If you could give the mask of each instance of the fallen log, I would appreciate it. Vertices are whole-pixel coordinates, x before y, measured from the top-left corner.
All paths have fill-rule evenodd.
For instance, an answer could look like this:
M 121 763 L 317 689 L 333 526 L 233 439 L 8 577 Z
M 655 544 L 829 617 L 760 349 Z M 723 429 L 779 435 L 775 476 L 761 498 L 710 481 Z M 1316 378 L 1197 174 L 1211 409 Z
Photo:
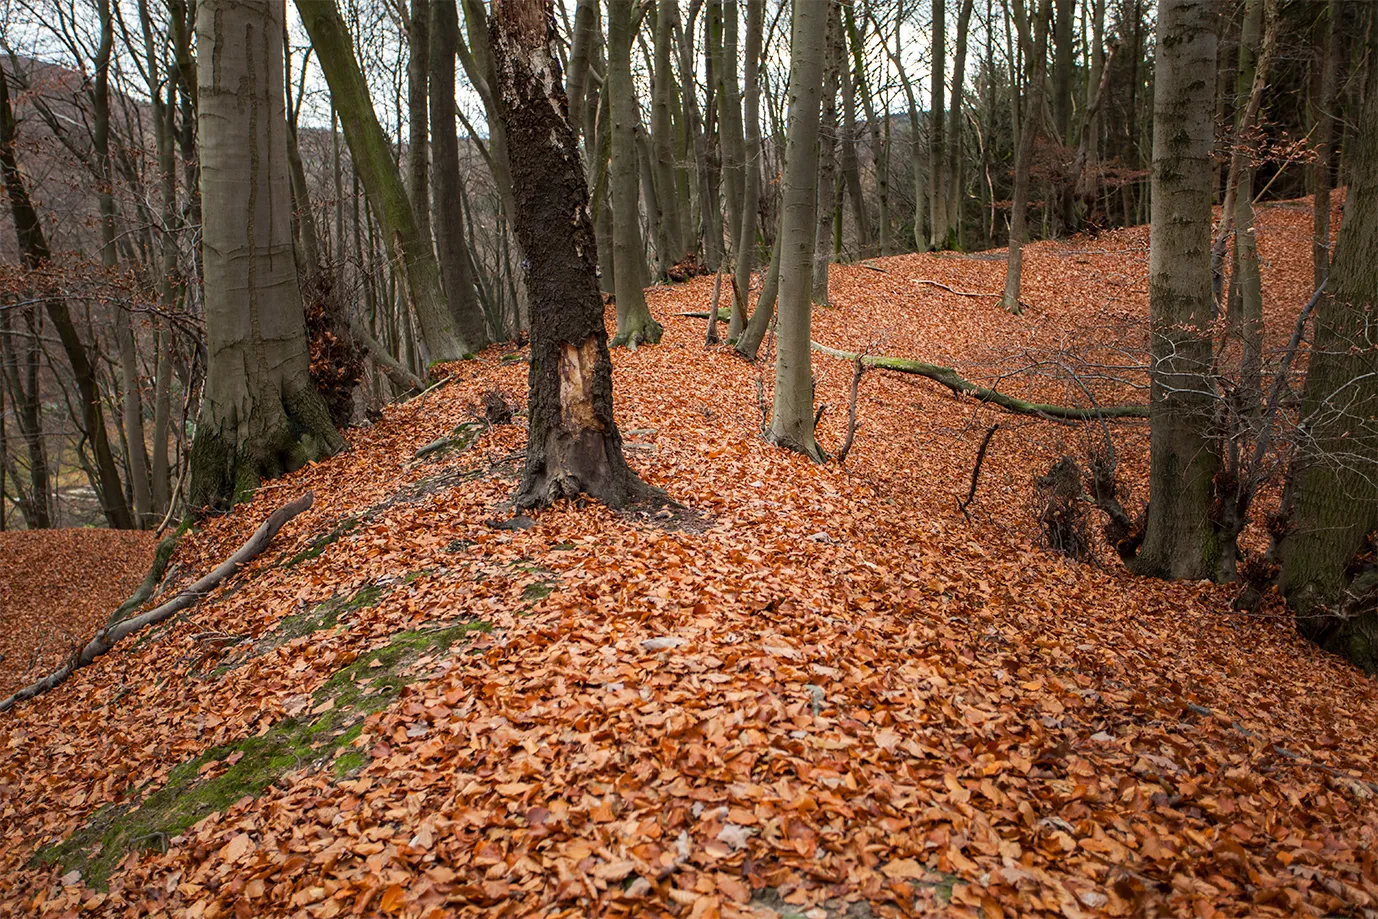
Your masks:
M 62 667 L 47 676 L 0 701 L 0 713 L 9 710 L 17 703 L 33 698 L 62 684 L 75 672 L 91 664 L 94 660 L 110 651 L 118 642 L 145 627 L 165 620 L 196 602 L 217 587 L 241 567 L 263 552 L 272 539 L 288 521 L 313 506 L 313 494 L 309 490 L 303 496 L 273 512 L 235 553 L 212 571 L 159 606 L 140 615 L 110 623 L 99 631 L 89 643 L 75 652 Z
M 982 402 L 995 405 L 1017 414 L 1033 415 L 1062 420 L 1105 420 L 1149 417 L 1149 407 L 1144 405 L 1127 405 L 1080 407 L 1029 402 L 979 385 L 963 378 L 952 368 L 896 357 L 861 355 L 860 359 L 865 366 L 924 377 L 944 386 L 956 394 L 970 396 Z M 858 355 L 811 342 L 812 348 L 820 353 L 850 362 L 856 362 Z

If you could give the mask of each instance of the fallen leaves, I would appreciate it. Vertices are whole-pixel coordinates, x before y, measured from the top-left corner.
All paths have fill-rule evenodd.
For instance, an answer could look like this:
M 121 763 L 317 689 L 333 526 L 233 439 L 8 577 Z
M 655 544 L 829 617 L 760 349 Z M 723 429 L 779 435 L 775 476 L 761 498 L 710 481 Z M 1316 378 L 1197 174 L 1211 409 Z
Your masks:
M 615 354 L 619 423 L 650 434 L 631 460 L 645 477 L 703 516 L 692 525 L 594 506 L 543 510 L 522 529 L 493 529 L 520 469 L 521 426 L 486 429 L 466 451 L 415 464 L 414 453 L 467 419 L 485 390 L 520 391 L 525 368 L 496 352 L 452 366 L 456 380 L 354 434 L 351 451 L 288 478 L 320 499 L 281 544 L 182 621 L 109 658 L 0 722 L 0 814 L 17 842 L 0 854 L 0 910 L 57 917 L 94 899 L 111 915 L 518 915 L 835 916 L 857 899 L 878 915 L 1022 916 L 1287 916 L 1361 912 L 1378 898 L 1378 869 L 1369 849 L 1378 829 L 1369 771 L 1378 747 L 1378 697 L 1371 682 L 1296 638 L 1282 619 L 1227 617 L 1227 589 L 1136 580 L 1117 568 L 1077 565 L 1039 551 L 1025 502 L 1031 482 L 1080 432 L 1023 418 L 990 454 L 970 524 L 953 509 L 982 430 L 970 405 L 910 380 L 868 373 L 862 388 L 863 431 L 844 470 L 814 466 L 760 442 L 753 369 L 721 350 L 700 351 L 697 323 L 672 318 L 662 345 Z M 992 353 L 1058 344 L 1067 328 L 1098 328 L 1144 308 L 1145 231 L 1125 232 L 1026 249 L 1026 317 L 912 281 L 922 276 L 963 291 L 997 289 L 1000 263 L 942 255 L 881 259 L 888 273 L 835 267 L 834 308 L 816 312 L 819 340 L 854 350 L 879 335 L 891 350 L 988 372 Z M 246 796 L 123 861 L 103 895 L 69 865 L 35 866 L 30 857 L 213 747 L 263 735 L 283 719 L 344 718 L 347 696 L 315 694 L 343 668 L 406 634 L 459 621 L 488 625 L 448 648 L 421 648 L 404 671 L 358 666 L 361 699 L 383 678 L 403 681 L 388 704 L 349 727 L 348 762 L 301 759 L 257 797 Z M 1268 207 L 1259 219 L 1271 302 L 1287 305 L 1310 275 L 1305 213 Z M 178 560 L 197 571 L 243 539 L 273 503 L 271 493 L 187 538 Z M 328 600 L 368 590 L 377 598 L 288 641 L 272 637 Z M 657 316 L 703 308 L 711 280 L 650 292 Z M 840 405 L 850 378 L 819 363 L 819 401 Z M 1141 470 L 1146 438 L 1130 427 L 1119 446 L 1124 469 Z M 1010 381 L 1045 399 L 1065 395 L 1057 381 Z M 841 438 L 841 412 L 826 413 L 820 438 Z

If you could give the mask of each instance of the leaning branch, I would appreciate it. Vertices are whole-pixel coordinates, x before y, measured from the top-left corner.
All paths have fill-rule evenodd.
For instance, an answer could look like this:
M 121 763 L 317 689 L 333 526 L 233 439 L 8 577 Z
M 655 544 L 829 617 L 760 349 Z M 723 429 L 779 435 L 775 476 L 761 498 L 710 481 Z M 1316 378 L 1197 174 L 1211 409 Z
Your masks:
M 893 357 L 862 355 L 861 360 L 866 366 L 924 377 L 940 384 L 957 394 L 970 396 L 982 402 L 995 405 L 1013 413 L 1076 421 L 1099 419 L 1149 418 L 1149 407 L 1142 405 L 1125 405 L 1094 407 L 1064 406 L 1029 402 L 976 384 L 960 376 L 954 369 L 924 362 Z M 858 360 L 858 354 L 829 348 L 812 341 L 813 349 L 823 354 L 851 362 Z
M 74 653 L 66 664 L 51 674 L 0 701 L 0 712 L 7 711 L 19 702 L 33 698 L 62 684 L 76 671 L 89 665 L 96 659 L 110 651 L 118 642 L 145 627 L 163 621 L 193 604 L 212 591 L 241 567 L 263 552 L 271 540 L 287 522 L 313 505 L 313 494 L 309 490 L 303 496 L 273 512 L 232 556 L 212 571 L 163 604 L 138 616 L 113 622 L 101 629 L 87 645 Z

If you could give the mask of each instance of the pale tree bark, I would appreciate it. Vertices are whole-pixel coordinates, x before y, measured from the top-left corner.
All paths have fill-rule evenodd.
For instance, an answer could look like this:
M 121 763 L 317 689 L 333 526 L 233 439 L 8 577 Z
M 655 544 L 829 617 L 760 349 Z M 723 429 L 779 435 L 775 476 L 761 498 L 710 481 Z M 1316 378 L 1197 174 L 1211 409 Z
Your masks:
M 198 132 L 200 145 L 208 364 L 205 391 L 192 449 L 191 504 L 196 509 L 223 508 L 247 495 L 262 481 L 339 450 L 344 445 L 310 379 L 305 331 L 293 264 L 283 68 L 283 0 L 201 0 L 197 13 Z
M 946 157 L 947 204 L 945 210 L 947 221 L 945 236 L 949 247 L 961 247 L 963 238 L 963 186 L 962 130 L 964 85 L 971 17 L 975 0 L 963 0 L 959 13 L 952 76 L 951 99 L 949 103 Z
M 932 22 L 931 35 L 932 57 L 930 78 L 929 121 L 928 190 L 930 213 L 929 218 L 930 234 L 927 248 L 940 249 L 946 246 L 945 235 L 948 223 L 946 212 L 947 195 L 946 186 L 944 136 L 945 104 L 945 59 L 946 31 L 945 22 L 946 0 L 932 0 Z
M 645 301 L 646 259 L 640 221 L 636 140 L 636 127 L 639 116 L 630 63 L 634 12 L 632 0 L 608 0 L 608 62 L 606 79 L 611 113 L 612 144 L 610 173 L 613 229 L 615 292 L 618 322 L 613 344 L 635 348 L 638 344 L 659 342 L 663 329 L 650 314 Z
M 1306 435 L 1299 447 L 1291 476 L 1289 529 L 1278 548 L 1282 564 L 1279 587 L 1297 612 L 1299 630 L 1328 649 L 1344 654 L 1371 673 L 1378 672 L 1378 618 L 1374 604 L 1378 575 L 1371 562 L 1360 567 L 1353 564 L 1378 524 L 1378 351 L 1373 332 L 1378 317 L 1378 149 L 1378 132 L 1366 130 L 1355 133 L 1351 150 L 1348 194 L 1326 288 L 1314 312 L 1315 331 L 1301 407 L 1301 427 Z M 1370 66 L 1359 124 L 1378 125 L 1378 67 Z
M 529 428 L 526 467 L 515 501 L 521 507 L 541 506 L 586 493 L 614 507 L 652 493 L 626 464 L 613 414 L 611 364 L 596 273 L 596 242 L 588 206 L 588 188 L 568 114 L 555 43 L 553 0 L 494 0 L 490 24 L 502 120 L 514 148 L 524 152 L 512 161 L 516 232 L 522 248 L 531 300 L 531 358 L 529 372 Z
M 429 107 L 434 189 L 435 239 L 447 302 L 456 330 L 469 347 L 479 349 L 490 341 L 489 330 L 476 292 L 469 258 L 463 206 L 464 192 L 460 171 L 456 111 L 456 59 L 459 26 L 455 4 L 441 0 L 431 5 Z
M 774 443 L 821 461 L 824 455 L 814 436 L 813 385 L 811 370 L 811 278 L 816 226 L 819 127 L 826 37 L 831 3 L 806 2 L 794 4 L 789 91 L 789 115 L 782 205 L 778 334 L 773 412 L 767 438 Z
M 738 80 L 738 20 L 736 0 L 709 0 L 710 24 L 717 23 L 717 40 L 713 42 L 716 53 L 715 74 L 717 83 L 718 127 L 722 164 L 723 195 L 726 207 L 725 218 L 734 259 L 739 259 L 744 242 L 740 239 L 745 192 L 745 148 L 741 90 Z
M 833 255 L 833 230 L 837 181 L 837 99 L 841 62 L 838 43 L 838 5 L 834 2 L 825 2 L 827 19 L 824 50 L 817 164 L 815 183 L 817 189 L 816 228 L 810 289 L 812 302 L 818 305 L 829 305 L 829 270 Z
M 866 53 L 863 30 L 858 24 L 853 0 L 847 0 L 844 6 L 844 14 L 848 45 L 856 84 L 867 120 L 871 148 L 875 162 L 878 231 L 876 244 L 880 255 L 891 255 L 893 250 L 890 204 L 890 119 L 888 111 L 883 119 L 879 117 L 866 69 Z
M 1217 394 L 1211 377 L 1213 304 L 1210 256 L 1211 208 L 1211 154 L 1213 143 L 1213 96 L 1217 58 L 1216 3 L 1199 0 L 1163 0 L 1159 9 L 1155 74 L 1150 273 L 1151 344 L 1151 440 L 1150 490 L 1144 542 L 1133 567 L 1139 574 L 1178 579 L 1214 578 L 1220 549 L 1211 514 L 1214 475 L 1219 467 L 1218 447 L 1209 428 Z
M 840 87 L 843 104 L 843 120 L 839 146 L 840 173 L 856 228 L 860 257 L 873 257 L 870 219 L 862 187 L 857 149 L 858 127 L 856 118 L 855 77 L 848 65 L 846 34 L 838 16 L 837 31 L 835 38 L 840 74 Z
M 1033 30 L 1031 73 L 1025 102 L 1016 158 L 1014 185 L 1012 195 L 1007 270 L 1002 306 L 1008 311 L 1017 314 L 1023 311 L 1020 296 L 1023 246 L 1027 237 L 1027 208 L 1034 144 L 1042 114 L 1046 65 L 1048 28 L 1052 0 L 1039 0 Z
M 761 183 L 760 74 L 764 20 L 764 0 L 747 0 L 747 25 L 744 74 L 745 78 L 744 109 L 745 144 L 744 183 L 741 230 L 738 235 L 740 242 L 735 264 L 734 307 L 729 327 L 729 341 L 737 340 L 745 329 L 751 273 L 754 268 Z
M 687 26 L 683 27 L 676 21 L 676 39 L 679 51 L 679 73 L 685 121 L 691 138 L 695 165 L 696 186 L 705 268 L 717 272 L 723 258 L 722 214 L 716 199 L 716 190 L 711 176 L 704 119 L 699 106 L 694 64 L 694 17 L 699 5 L 691 1 Z M 670 9 L 677 14 L 677 7 L 673 4 Z
M 405 35 L 408 47 L 407 79 L 408 143 L 406 154 L 406 175 L 407 189 L 420 238 L 429 244 L 432 238 L 430 222 L 430 197 L 428 83 L 430 64 L 430 0 L 410 0 Z
M 681 222 L 675 170 L 673 103 L 675 87 L 672 59 L 673 13 L 669 8 L 675 0 L 659 0 L 655 12 L 653 90 L 651 128 L 655 182 L 660 213 L 660 226 L 666 251 L 661 260 L 668 268 L 686 256 L 686 247 L 681 235 Z
M 402 279 L 408 305 L 415 311 L 431 361 L 455 360 L 474 349 L 474 344 L 464 341 L 454 326 L 444 297 L 440 272 L 429 236 L 423 236 L 404 184 L 392 156 L 391 145 L 374 112 L 365 79 L 354 56 L 351 39 L 334 0 L 297 0 L 298 11 L 312 42 L 339 116 L 354 166 L 363 183 L 383 233 L 385 249 Z
M 1343 45 L 1342 30 L 1344 7 L 1343 0 L 1329 0 L 1326 12 L 1326 40 L 1319 50 L 1321 75 L 1318 96 L 1312 101 L 1315 125 L 1313 139 L 1317 160 L 1311 165 L 1313 198 L 1313 286 L 1319 288 L 1329 273 L 1332 152 L 1334 136 L 1335 110 L 1337 103 L 1338 67 Z

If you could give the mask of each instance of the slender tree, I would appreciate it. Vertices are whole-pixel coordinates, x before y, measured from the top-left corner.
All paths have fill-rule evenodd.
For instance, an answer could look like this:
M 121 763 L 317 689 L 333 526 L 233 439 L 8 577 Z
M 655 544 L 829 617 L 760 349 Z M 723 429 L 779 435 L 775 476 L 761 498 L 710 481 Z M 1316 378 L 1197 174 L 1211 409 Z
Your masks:
M 780 236 L 781 240 L 778 338 L 773 411 L 767 438 L 772 442 L 820 461 L 824 455 L 814 436 L 813 385 L 811 370 L 811 281 L 816 227 L 819 127 L 826 37 L 832 1 L 826 2 L 803 2 L 794 4 L 789 89 L 789 128 L 787 138 Z
M 1211 578 L 1217 574 L 1218 548 L 1211 512 L 1213 481 L 1220 462 L 1210 427 L 1216 396 L 1211 374 L 1213 303 L 1210 260 L 1213 103 L 1217 57 L 1216 4 L 1199 0 L 1163 0 L 1159 9 L 1154 109 L 1150 274 L 1151 348 L 1151 443 L 1150 494 L 1144 542 L 1134 566 L 1139 573 L 1166 578 Z
M 344 445 L 309 375 L 305 332 L 292 255 L 283 64 L 284 0 L 201 0 L 196 21 L 201 187 L 204 217 L 205 301 L 208 360 L 206 386 L 192 451 L 191 504 L 195 508 L 224 507 L 266 479 L 337 451 Z
M 659 342 L 663 329 L 651 315 L 645 301 L 646 260 L 640 220 L 636 134 L 639 111 L 631 74 L 630 57 L 633 35 L 633 0 L 609 0 L 607 88 L 610 103 L 612 140 L 610 173 L 612 206 L 614 258 L 614 278 L 618 325 L 613 344 L 634 347 L 640 344 Z
M 525 472 L 515 500 L 519 506 L 539 506 L 585 493 L 615 507 L 652 492 L 626 464 L 613 414 L 611 364 L 597 279 L 596 241 L 588 205 L 588 187 L 568 113 L 555 35 L 553 0 L 494 0 L 490 26 L 499 92 L 501 118 L 514 149 L 524 152 L 512 162 L 516 232 L 522 248 L 531 300 L 531 358 L 529 370 L 529 432 Z
M 1019 137 L 1012 197 L 1006 280 L 1002 304 L 1005 309 L 1016 314 L 1023 310 L 1020 298 L 1023 247 L 1027 237 L 1027 207 L 1032 163 L 1037 130 L 1042 118 L 1047 50 L 1047 39 L 1052 0 L 1038 0 L 1039 4 L 1033 25 L 1032 66 L 1024 108 L 1024 115 Z
M 428 232 L 424 234 L 392 154 L 391 145 L 374 112 L 367 85 L 354 53 L 351 38 L 334 0 L 297 0 L 297 9 L 312 42 L 338 112 L 353 163 L 363 183 L 382 231 L 385 248 L 403 280 L 407 302 L 419 321 L 424 342 L 433 361 L 458 359 L 478 344 L 464 341 L 455 327 L 444 295 L 440 272 Z

